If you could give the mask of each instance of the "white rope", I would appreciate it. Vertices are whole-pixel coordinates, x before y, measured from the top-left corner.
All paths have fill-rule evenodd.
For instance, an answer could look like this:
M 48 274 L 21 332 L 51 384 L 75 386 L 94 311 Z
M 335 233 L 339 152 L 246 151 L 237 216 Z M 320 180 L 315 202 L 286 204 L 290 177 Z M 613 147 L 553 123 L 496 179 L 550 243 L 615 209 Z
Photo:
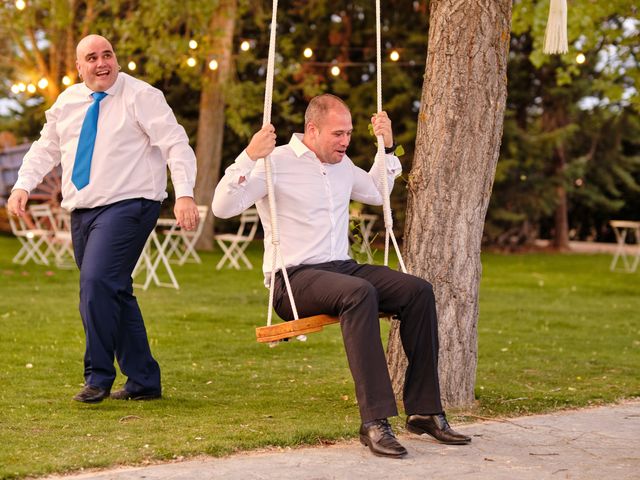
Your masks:
M 295 319 L 299 318 L 284 261 L 280 247 L 280 235 L 272 176 L 270 155 L 263 159 L 265 163 L 266 178 L 273 251 L 271 268 L 270 289 L 267 322 L 268 327 L 272 323 L 273 309 L 273 297 L 274 293 L 275 277 L 279 259 L 283 276 L 286 286 L 293 314 Z M 273 0 L 267 69 L 266 78 L 263 120 L 263 127 L 271 123 L 271 117 L 273 94 L 277 17 L 278 0 Z
M 402 271 L 407 274 L 407 271 L 402 256 L 393 231 L 393 221 L 390 203 L 390 195 L 387 177 L 387 172 L 386 159 L 384 147 L 384 140 L 382 136 L 378 134 L 377 139 L 378 152 L 377 150 L 377 161 L 382 162 L 382 167 L 380 175 L 380 181 L 382 189 L 383 205 L 383 214 L 385 229 L 385 240 L 384 265 L 388 266 L 389 246 L 389 239 L 391 238 Z M 382 71 L 381 30 L 380 0 L 376 0 L 376 43 L 377 65 L 377 113 L 382 112 Z
M 299 319 L 288 276 L 280 247 L 280 235 L 272 176 L 270 155 L 264 159 L 266 177 L 273 251 L 271 270 L 267 326 L 272 323 L 275 276 L 279 260 L 294 318 Z M 393 223 L 390 205 L 388 180 L 383 136 L 377 136 L 378 149 L 377 158 L 382 164 L 381 179 L 383 202 L 384 221 L 386 233 L 385 238 L 385 265 L 388 265 L 389 237 L 392 240 L 402 271 L 406 273 L 406 268 L 399 248 L 393 232 Z M 265 92 L 263 122 L 263 126 L 270 124 L 272 108 L 275 55 L 276 33 L 278 0 L 273 0 Z M 380 0 L 376 0 L 377 64 L 377 113 L 382 111 L 381 41 Z

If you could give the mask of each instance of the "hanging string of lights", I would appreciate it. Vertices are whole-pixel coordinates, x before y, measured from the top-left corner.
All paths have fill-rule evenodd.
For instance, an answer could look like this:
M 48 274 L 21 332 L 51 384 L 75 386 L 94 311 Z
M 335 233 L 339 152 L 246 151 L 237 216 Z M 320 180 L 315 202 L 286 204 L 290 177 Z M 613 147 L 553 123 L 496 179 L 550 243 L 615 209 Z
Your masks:
M 367 66 L 369 62 L 341 61 L 323 61 L 313 60 L 317 53 L 310 45 L 301 50 L 302 61 L 305 65 L 322 68 L 327 68 L 329 73 L 335 77 L 339 76 L 345 68 Z M 46 90 L 53 79 L 41 78 L 37 80 L 32 75 L 30 80 L 15 81 L 9 90 L 15 95 L 34 95 L 39 90 Z M 389 48 L 388 53 L 389 65 L 405 66 L 414 67 L 418 64 L 412 59 L 400 61 L 402 57 L 402 48 Z M 191 38 L 188 42 L 187 56 L 183 63 L 189 68 L 195 68 L 199 64 L 197 52 L 199 44 L 197 40 Z M 242 39 L 239 44 L 239 52 L 248 52 L 256 47 L 257 41 L 250 39 Z M 217 59 L 210 57 L 204 62 L 209 69 L 215 71 L 220 67 Z M 65 88 L 71 85 L 73 77 L 69 72 L 58 81 Z M 25 0 L 15 0 L 15 6 L 17 10 L 22 11 L 27 7 Z M 129 60 L 126 64 L 128 70 L 132 72 L 139 68 L 135 60 Z M 584 64 L 586 60 L 585 54 L 578 52 L 575 59 L 577 64 Z M 354 47 L 347 50 L 365 50 L 365 47 Z

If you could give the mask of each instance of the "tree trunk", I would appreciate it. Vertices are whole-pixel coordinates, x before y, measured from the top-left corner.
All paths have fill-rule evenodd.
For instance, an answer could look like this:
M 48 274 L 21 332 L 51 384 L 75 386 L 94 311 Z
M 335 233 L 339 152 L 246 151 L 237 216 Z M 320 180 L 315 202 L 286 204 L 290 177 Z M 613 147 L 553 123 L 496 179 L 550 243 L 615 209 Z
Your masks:
M 470 3 L 457 0 L 433 0 L 431 4 L 430 27 L 425 79 L 418 122 L 415 155 L 408 185 L 409 190 L 404 242 L 405 259 L 409 272 L 433 282 L 439 316 L 439 333 L 440 339 L 439 368 L 441 392 L 444 404 L 451 407 L 467 407 L 473 404 L 477 353 L 478 290 L 481 273 L 480 250 L 484 221 L 490 197 L 501 142 L 507 83 L 506 72 L 510 32 L 511 0 L 478 0 Z M 399 340 L 397 323 L 393 324 L 390 336 L 388 356 L 390 370 L 396 394 L 401 395 L 406 362 Z
M 224 127 L 224 86 L 229 79 L 232 66 L 231 55 L 233 47 L 233 36 L 237 6 L 237 0 L 221 0 L 210 21 L 209 33 L 211 37 L 211 55 L 206 64 L 200 99 L 196 151 L 198 173 L 195 188 L 195 200 L 198 205 L 210 205 L 212 200 L 215 187 L 219 179 L 220 174 Z M 202 234 L 197 244 L 198 249 L 209 250 L 213 249 L 213 216 L 209 208 Z M 208 66 L 208 62 L 213 59 L 218 62 L 218 68 L 212 71 Z
M 554 214 L 554 231 L 553 244 L 555 249 L 559 251 L 569 251 L 568 203 L 566 190 L 564 184 L 566 166 L 566 162 L 564 149 L 564 145 L 560 144 L 554 151 L 555 163 L 555 176 L 559 182 L 556 188 L 556 206 Z
M 565 182 L 567 163 L 565 144 L 567 140 L 566 135 L 560 134 L 557 139 L 553 151 L 549 171 L 552 178 L 556 196 L 555 200 L 554 221 L 554 227 L 552 237 L 552 243 L 554 248 L 559 251 L 569 251 L 569 232 L 568 203 Z M 570 122 L 566 97 L 549 94 L 543 97 L 542 105 L 543 105 L 542 123 L 544 131 L 556 135 L 567 127 Z

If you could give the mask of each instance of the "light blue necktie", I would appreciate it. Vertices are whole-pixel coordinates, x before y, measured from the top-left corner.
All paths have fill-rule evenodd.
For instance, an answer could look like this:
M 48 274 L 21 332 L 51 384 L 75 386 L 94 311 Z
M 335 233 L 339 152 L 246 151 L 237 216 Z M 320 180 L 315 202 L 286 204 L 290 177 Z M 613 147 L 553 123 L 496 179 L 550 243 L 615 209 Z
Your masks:
M 95 99 L 88 109 L 82 125 L 77 150 L 72 173 L 72 182 L 79 191 L 89 183 L 91 163 L 95 143 L 100 106 L 100 101 L 104 99 L 108 94 L 104 92 L 95 92 L 90 95 Z

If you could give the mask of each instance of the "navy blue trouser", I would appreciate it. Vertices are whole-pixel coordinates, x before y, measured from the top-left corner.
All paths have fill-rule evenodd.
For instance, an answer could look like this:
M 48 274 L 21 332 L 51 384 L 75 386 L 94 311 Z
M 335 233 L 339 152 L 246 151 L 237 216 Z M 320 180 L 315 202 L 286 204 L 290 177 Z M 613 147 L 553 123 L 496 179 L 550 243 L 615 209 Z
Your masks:
M 74 210 L 71 215 L 72 238 L 76 262 L 80 270 L 80 310 L 86 337 L 86 347 L 84 359 L 84 377 L 87 385 L 110 389 L 116 377 L 114 356 L 123 374 L 129 377 L 124 388 L 131 393 L 161 393 L 160 367 L 152 356 L 141 312 L 133 292 L 131 274 L 146 242 L 159 217 L 160 202 L 140 198 L 117 202 L 113 204 L 94 208 Z
M 434 414 L 442 412 L 438 373 L 438 327 L 434 293 L 431 284 L 421 278 L 395 271 L 387 267 L 357 263 L 352 260 L 298 266 L 287 269 L 299 317 L 326 314 L 339 316 L 348 363 L 354 380 L 360 413 L 363 422 L 397 415 L 397 409 L 380 334 L 379 312 L 394 314 L 399 318 L 401 341 L 408 360 L 403 393 L 404 408 L 407 414 Z M 278 273 L 274 293 L 274 309 L 284 320 L 292 320 L 293 316 L 282 275 Z

